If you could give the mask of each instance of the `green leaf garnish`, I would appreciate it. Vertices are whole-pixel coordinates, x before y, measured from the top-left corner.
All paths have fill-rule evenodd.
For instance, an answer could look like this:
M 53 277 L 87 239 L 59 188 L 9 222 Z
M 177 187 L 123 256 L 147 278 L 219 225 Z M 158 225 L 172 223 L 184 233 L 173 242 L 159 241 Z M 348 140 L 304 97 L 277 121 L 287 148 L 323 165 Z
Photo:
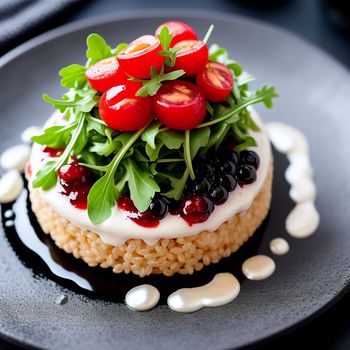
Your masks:
M 81 89 L 86 84 L 86 80 L 85 73 L 87 68 L 81 65 L 77 64 L 73 64 L 71 65 L 63 68 L 59 71 L 59 75 L 62 77 L 61 81 L 61 85 L 69 89 L 70 88 L 74 88 Z
M 175 80 L 185 74 L 185 70 L 176 70 L 168 73 L 164 73 L 164 67 L 159 74 L 153 66 L 151 66 L 151 80 L 146 80 L 134 78 L 129 78 L 129 80 L 139 82 L 144 85 L 136 92 L 136 95 L 144 97 L 149 96 L 154 96 L 162 85 L 162 82 L 166 81 Z
M 176 53 L 181 49 L 177 48 L 170 48 L 170 44 L 173 36 L 171 35 L 169 30 L 167 26 L 163 26 L 158 37 L 162 47 L 162 51 L 158 53 L 160 56 L 164 56 L 165 57 L 164 62 L 166 66 L 172 67 L 175 65 L 176 61 Z

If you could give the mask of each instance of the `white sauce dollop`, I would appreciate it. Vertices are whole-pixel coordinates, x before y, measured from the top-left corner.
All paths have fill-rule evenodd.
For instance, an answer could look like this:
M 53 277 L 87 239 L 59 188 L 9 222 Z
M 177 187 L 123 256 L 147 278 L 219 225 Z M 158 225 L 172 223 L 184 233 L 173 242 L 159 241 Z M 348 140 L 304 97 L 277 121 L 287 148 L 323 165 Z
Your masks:
M 125 299 L 127 306 L 134 310 L 139 311 L 144 311 L 149 310 L 156 306 L 159 300 L 160 296 L 158 289 L 151 285 L 145 284 L 133 288 L 127 292 Z
M 77 226 L 83 229 L 87 229 L 98 234 L 101 238 L 103 242 L 115 246 L 119 246 L 129 239 L 142 239 L 147 245 L 154 245 L 160 238 L 176 238 L 194 235 L 202 231 L 214 231 L 223 223 L 235 215 L 248 209 L 260 191 L 263 185 L 269 170 L 271 159 L 271 152 L 270 143 L 264 130 L 261 120 L 253 109 L 251 113 L 254 120 L 261 128 L 262 130 L 258 132 L 251 131 L 250 134 L 256 139 L 258 146 L 250 148 L 260 156 L 260 164 L 257 174 L 257 179 L 253 184 L 242 187 L 237 187 L 234 191 L 230 193 L 228 200 L 223 204 L 215 208 L 209 219 L 204 222 L 190 226 L 181 217 L 174 215 L 167 215 L 164 219 L 160 220 L 160 224 L 154 228 L 146 228 L 137 224 L 123 215 L 123 211 L 114 206 L 111 217 L 102 223 L 97 225 L 93 225 L 90 220 L 86 210 L 81 210 L 76 208 L 69 203 L 69 198 L 59 194 L 58 186 L 54 187 L 47 191 L 42 191 L 43 199 L 61 216 L 67 219 Z M 33 177 L 34 178 L 41 165 L 41 161 L 45 155 L 41 150 L 41 145 L 34 144 L 30 162 L 32 167 Z M 56 113 L 49 120 L 46 126 L 54 123 L 58 120 L 62 121 L 62 115 Z
M 0 182 L 0 203 L 8 203 L 13 201 L 19 196 L 22 191 L 24 187 L 23 179 L 22 178 L 18 170 L 11 170 L 1 177 Z
M 186 288 L 180 289 L 170 295 L 167 301 L 169 307 L 174 311 L 186 313 L 196 311 L 204 307 L 215 307 L 224 305 L 229 303 L 237 297 L 240 291 L 240 285 L 236 277 L 229 273 L 218 273 L 211 282 L 203 286 L 192 288 Z
M 288 243 L 285 239 L 281 238 L 276 238 L 272 240 L 271 241 L 269 246 L 272 253 L 276 255 L 284 255 L 288 253 L 289 251 L 289 245 Z
M 8 170 L 16 169 L 22 172 L 24 171 L 26 164 L 28 161 L 30 157 L 31 151 L 31 147 L 28 145 L 20 144 L 9 148 L 3 152 L 0 158 L 0 164 L 3 169 Z
M 313 181 L 313 171 L 309 156 L 309 147 L 306 139 L 302 132 L 292 127 L 282 123 L 276 122 L 271 122 L 266 125 L 267 132 L 272 143 L 279 152 L 286 154 L 290 163 L 285 173 L 285 177 L 291 186 L 290 192 L 290 196 L 296 205 L 286 219 L 286 229 L 289 234 L 296 238 L 304 238 L 309 236 L 315 232 L 319 225 L 320 217 L 315 205 L 316 191 L 316 187 Z
M 251 257 L 244 261 L 242 265 L 242 272 L 248 279 L 253 280 L 262 280 L 267 278 L 271 276 L 275 270 L 275 263 L 270 257 L 263 255 L 258 255 Z

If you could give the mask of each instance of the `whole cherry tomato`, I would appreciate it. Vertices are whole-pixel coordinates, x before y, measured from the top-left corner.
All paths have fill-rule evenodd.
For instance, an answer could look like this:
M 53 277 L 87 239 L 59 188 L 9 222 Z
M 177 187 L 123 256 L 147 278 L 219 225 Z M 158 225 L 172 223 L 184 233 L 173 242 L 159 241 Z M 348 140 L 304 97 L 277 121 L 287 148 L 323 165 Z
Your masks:
M 146 79 L 150 78 L 150 67 L 152 66 L 158 71 L 160 70 L 162 65 L 164 61 L 164 57 L 158 54 L 162 49 L 160 42 L 157 38 L 151 35 L 145 35 L 138 38 L 132 42 L 123 50 L 118 54 L 117 58 L 121 68 L 127 75 L 136 78 L 142 79 Z
M 172 129 L 185 130 L 195 128 L 204 119 L 206 112 L 206 102 L 203 92 L 196 86 L 190 82 L 182 80 L 175 80 L 166 83 L 160 88 L 154 98 L 154 107 L 155 113 L 161 122 L 168 127 Z
M 116 57 L 111 57 L 98 61 L 85 71 L 85 75 L 91 87 L 98 91 L 103 92 L 114 86 L 126 81 L 127 78 L 124 72 L 121 70 Z
M 136 96 L 135 94 L 142 84 L 128 81 L 120 85 L 116 86 L 103 93 L 100 100 L 99 107 L 100 116 L 108 126 L 114 129 L 122 131 L 133 131 L 138 130 L 147 124 L 151 119 L 153 115 L 153 98 L 149 96 L 145 97 Z
M 231 71 L 224 65 L 219 63 L 213 62 L 208 62 L 205 69 L 197 74 L 197 83 L 198 87 L 202 89 L 207 99 L 212 102 L 220 102 L 225 100 L 232 90 L 234 85 L 233 77 Z
M 155 35 L 157 38 L 161 31 L 161 30 L 164 26 L 168 27 L 170 33 L 173 36 L 170 45 L 170 47 L 172 47 L 177 43 L 180 41 L 187 40 L 196 40 L 198 39 L 197 35 L 194 30 L 190 26 L 185 23 L 178 21 L 169 21 L 160 25 L 156 30 Z

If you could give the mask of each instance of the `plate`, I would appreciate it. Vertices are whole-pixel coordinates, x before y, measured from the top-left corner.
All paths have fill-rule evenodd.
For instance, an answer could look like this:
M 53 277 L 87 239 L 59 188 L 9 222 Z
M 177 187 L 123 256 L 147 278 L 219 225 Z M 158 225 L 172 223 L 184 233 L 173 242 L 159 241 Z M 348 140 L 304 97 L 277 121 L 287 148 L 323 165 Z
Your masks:
M 152 33 L 157 24 L 172 18 L 188 22 L 203 36 L 211 22 L 216 26 L 210 40 L 227 48 L 233 57 L 258 77 L 257 84 L 275 84 L 281 96 L 272 111 L 259 110 L 265 121 L 277 120 L 291 124 L 303 130 L 309 139 L 318 192 L 317 206 L 321 216 L 321 224 L 315 235 L 302 241 L 287 237 L 284 228 L 284 221 L 292 205 L 288 198 L 288 188 L 282 176 L 287 162 L 282 156 L 277 156 L 275 163 L 275 176 L 272 208 L 264 233 L 257 245 L 257 252 L 269 254 L 268 246 L 271 239 L 281 235 L 289 240 L 291 248 L 287 256 L 275 257 L 277 268 L 272 277 L 260 282 L 242 280 L 240 296 L 228 305 L 216 308 L 206 308 L 191 314 L 180 314 L 173 312 L 164 304 L 146 313 L 131 312 L 123 303 L 95 299 L 60 285 L 51 279 L 37 274 L 31 268 L 31 258 L 23 265 L 23 254 L 32 254 L 29 250 L 18 250 L 13 243 L 15 232 L 10 238 L 0 229 L 0 334 L 14 343 L 35 347 L 55 349 L 69 348 L 82 349 L 90 348 L 107 349 L 161 348 L 172 349 L 194 348 L 207 349 L 236 348 L 253 344 L 286 331 L 315 316 L 344 294 L 350 282 L 350 219 L 349 215 L 350 171 L 347 158 L 350 153 L 350 143 L 348 139 L 350 100 L 350 76 L 346 69 L 325 53 L 287 32 L 265 24 L 236 16 L 197 11 L 153 11 L 114 15 L 82 21 L 52 31 L 26 43 L 0 59 L 0 75 L 6 88 L 0 90 L 1 111 L 0 124 L 1 151 L 19 141 L 20 132 L 29 126 L 42 124 L 53 110 L 40 99 L 43 91 L 54 97 L 61 94 L 57 72 L 64 65 L 84 62 L 85 38 L 91 32 L 101 33 L 108 42 L 129 41 L 143 33 Z M 62 294 L 68 295 L 68 304 L 58 305 L 53 301 Z

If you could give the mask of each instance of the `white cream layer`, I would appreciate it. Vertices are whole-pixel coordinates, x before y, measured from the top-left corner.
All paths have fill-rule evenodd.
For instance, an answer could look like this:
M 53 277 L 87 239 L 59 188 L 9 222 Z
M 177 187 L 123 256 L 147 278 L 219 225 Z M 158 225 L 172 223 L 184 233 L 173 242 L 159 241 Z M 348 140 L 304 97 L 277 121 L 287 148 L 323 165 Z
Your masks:
M 125 216 L 125 213 L 116 206 L 112 209 L 112 213 L 111 217 L 102 223 L 97 225 L 92 224 L 88 216 L 87 211 L 78 209 L 71 205 L 67 196 L 59 195 L 58 185 L 47 191 L 41 190 L 43 198 L 52 209 L 60 215 L 79 227 L 97 233 L 101 238 L 103 242 L 115 246 L 119 246 L 125 243 L 129 239 L 142 239 L 147 245 L 154 245 L 160 238 L 176 238 L 188 236 L 196 234 L 202 231 L 214 231 L 223 223 L 235 215 L 248 209 L 261 190 L 268 174 L 271 160 L 271 149 L 269 141 L 263 128 L 262 121 L 254 110 L 250 110 L 254 120 L 261 129 L 259 132 L 249 132 L 256 140 L 258 146 L 250 148 L 260 156 L 260 164 L 257 174 L 257 180 L 252 184 L 246 185 L 242 188 L 238 186 L 234 191 L 230 193 L 228 200 L 223 204 L 216 207 L 214 211 L 205 222 L 190 226 L 179 216 L 168 214 L 164 219 L 160 220 L 160 224 L 155 228 L 146 228 L 137 224 Z M 46 156 L 41 150 L 41 145 L 34 144 L 31 159 L 32 173 L 35 174 L 40 167 L 43 160 Z M 63 120 L 61 115 L 54 114 L 45 125 L 57 123 L 57 119 Z

